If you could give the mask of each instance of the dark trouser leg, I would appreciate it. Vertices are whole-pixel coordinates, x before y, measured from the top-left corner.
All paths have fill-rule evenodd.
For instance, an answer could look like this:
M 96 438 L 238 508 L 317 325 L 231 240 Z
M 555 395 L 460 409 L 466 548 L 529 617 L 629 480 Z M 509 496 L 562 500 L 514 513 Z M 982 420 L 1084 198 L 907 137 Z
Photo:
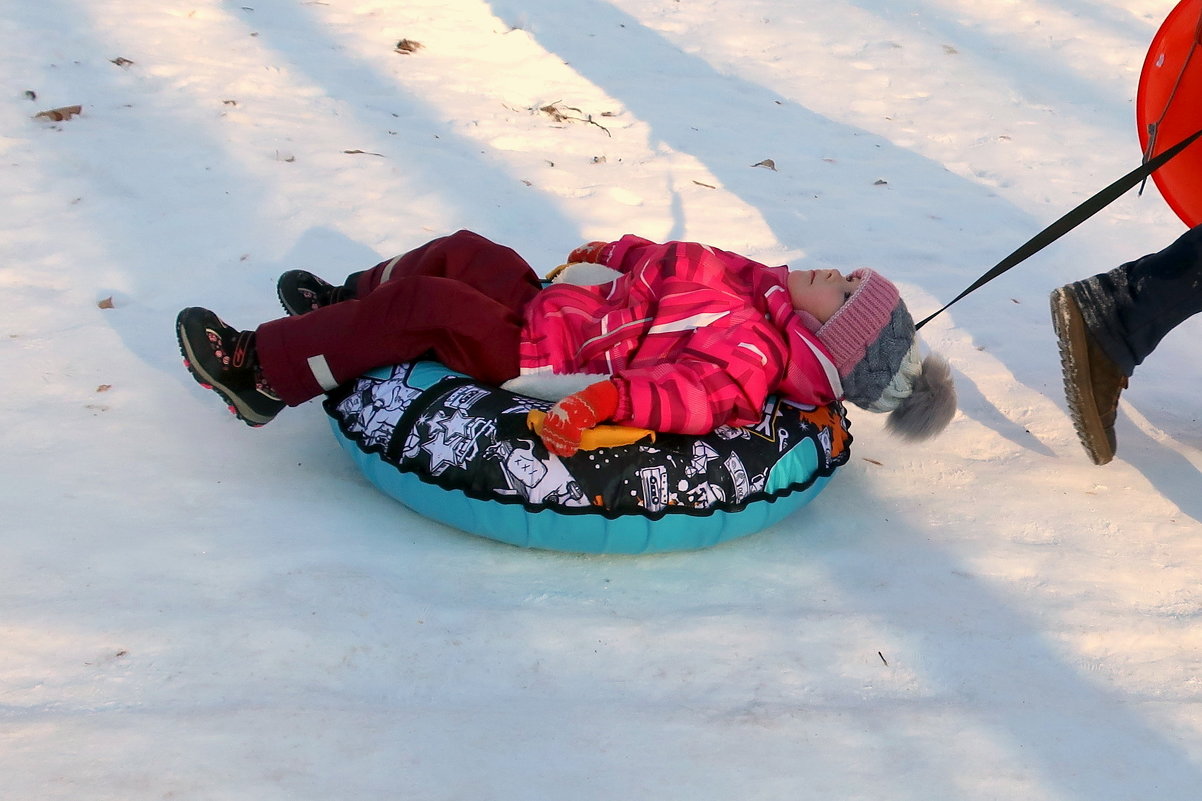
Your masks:
M 1102 349 L 1126 375 L 1130 376 L 1136 366 L 1152 353 L 1163 337 L 1181 322 L 1202 310 L 1202 225 L 1189 231 L 1163 250 L 1071 285 L 1090 333 Z
M 452 279 L 469 285 L 510 309 L 521 310 L 541 288 L 541 283 L 526 261 L 510 248 L 497 244 L 473 232 L 462 230 L 450 235 L 433 240 L 414 250 L 381 263 L 368 270 L 348 276 L 344 285 L 351 291 L 351 297 L 363 298 L 381 286 L 398 279 L 419 275 Z
M 348 300 L 296 317 L 290 317 L 263 324 L 256 331 L 256 347 L 263 374 L 274 391 L 289 405 L 297 405 L 369 370 L 430 355 L 452 369 L 470 375 L 486 383 L 498 384 L 518 374 L 518 353 L 522 321 L 521 315 L 469 286 L 445 277 L 415 276 L 392 280 L 361 300 Z
M 500 383 L 518 374 L 518 351 L 524 306 L 539 292 L 540 283 L 528 265 L 514 251 L 463 230 L 363 272 L 356 281 L 356 298 L 326 306 L 304 315 L 269 322 L 257 328 L 257 352 L 263 373 L 275 392 L 290 405 L 297 405 L 367 371 L 429 354 L 447 366 L 488 383 Z

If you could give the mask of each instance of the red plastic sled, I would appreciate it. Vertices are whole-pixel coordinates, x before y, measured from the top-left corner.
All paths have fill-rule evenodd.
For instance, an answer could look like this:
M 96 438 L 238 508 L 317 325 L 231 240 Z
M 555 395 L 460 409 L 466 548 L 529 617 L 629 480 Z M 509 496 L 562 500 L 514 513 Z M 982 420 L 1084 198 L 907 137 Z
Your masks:
M 1141 147 L 1148 158 L 1161 153 L 1202 128 L 1202 0 L 1182 0 L 1169 14 L 1154 37 L 1142 68 L 1136 102 L 1136 114 Z M 1202 222 L 1202 145 L 1195 143 L 1154 173 L 1153 180 L 1173 211 L 1191 228 Z

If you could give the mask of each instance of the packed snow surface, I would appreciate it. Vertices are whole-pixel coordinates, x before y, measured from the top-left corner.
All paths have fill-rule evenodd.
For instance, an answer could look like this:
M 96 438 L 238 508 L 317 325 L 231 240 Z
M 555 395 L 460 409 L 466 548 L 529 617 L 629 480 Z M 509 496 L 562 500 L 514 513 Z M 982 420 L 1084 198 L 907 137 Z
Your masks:
M 1086 459 L 1067 416 L 1046 298 L 1052 288 L 1162 248 L 1185 230 L 1154 189 L 1129 194 L 1053 246 L 961 302 L 923 329 L 926 345 L 950 358 L 962 407 L 944 436 L 918 447 L 890 439 L 878 417 L 852 409 L 853 459 L 810 506 L 763 533 L 706 551 L 642 557 L 587 557 L 507 547 L 424 520 L 370 486 L 340 451 L 315 401 L 256 431 L 239 423 L 183 370 L 171 326 L 180 307 L 205 305 L 243 328 L 277 316 L 275 277 L 298 266 L 334 279 L 463 227 L 506 243 L 546 270 L 581 242 L 624 235 L 703 241 L 778 265 L 878 268 L 898 283 L 917 318 L 939 307 L 1018 245 L 1140 161 L 1133 106 L 1142 59 L 1172 0 L 597 0 L 39 0 L 0 9 L 0 367 L 0 798 L 51 799 L 764 800 L 1189 799 L 1202 788 L 1202 413 L 1200 320 L 1180 326 L 1137 372 L 1119 410 L 1117 460 L 1099 469 Z M 82 112 L 57 121 L 35 114 L 76 105 Z

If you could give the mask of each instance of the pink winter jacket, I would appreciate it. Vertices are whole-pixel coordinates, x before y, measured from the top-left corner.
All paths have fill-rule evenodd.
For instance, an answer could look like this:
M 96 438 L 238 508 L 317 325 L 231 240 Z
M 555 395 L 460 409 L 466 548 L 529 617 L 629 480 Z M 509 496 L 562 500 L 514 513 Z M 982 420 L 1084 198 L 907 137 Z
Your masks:
M 624 275 L 601 286 L 554 285 L 539 293 L 527 308 L 520 353 L 522 373 L 594 373 L 612 376 L 620 398 L 614 422 L 665 432 L 700 435 L 724 424 L 739 426 L 759 421 L 768 394 L 775 392 L 800 403 L 822 405 L 840 397 L 841 390 L 830 354 L 793 310 L 785 283 L 787 267 L 768 267 L 741 256 L 696 243 L 671 242 L 660 245 L 630 234 L 600 250 L 595 259 Z

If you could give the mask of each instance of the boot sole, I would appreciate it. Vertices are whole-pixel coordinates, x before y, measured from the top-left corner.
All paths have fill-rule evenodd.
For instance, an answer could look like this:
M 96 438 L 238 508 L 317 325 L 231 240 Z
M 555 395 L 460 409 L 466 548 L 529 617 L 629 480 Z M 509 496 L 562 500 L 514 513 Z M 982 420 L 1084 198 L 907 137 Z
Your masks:
M 297 310 L 291 307 L 280 288 L 277 285 L 277 298 L 281 306 L 288 316 L 292 317 L 297 316 L 301 316 L 312 309 Z
M 1084 323 L 1075 299 L 1065 287 L 1059 287 L 1051 293 L 1051 312 L 1053 327 L 1057 336 L 1061 363 L 1064 392 L 1072 421 L 1079 440 L 1094 464 L 1102 465 L 1111 461 L 1115 454 L 1110 444 L 1092 393 L 1082 391 L 1080 383 L 1073 376 L 1089 379 L 1089 363 L 1079 363 L 1074 354 L 1088 354 L 1087 334 Z
M 183 325 L 177 320 L 176 330 L 179 347 L 184 360 L 184 365 L 200 385 L 215 392 L 225 401 L 230 412 L 243 422 L 252 427 L 261 427 L 274 419 L 274 415 L 266 418 L 249 407 L 235 395 L 231 393 L 204 369 L 184 334 Z

